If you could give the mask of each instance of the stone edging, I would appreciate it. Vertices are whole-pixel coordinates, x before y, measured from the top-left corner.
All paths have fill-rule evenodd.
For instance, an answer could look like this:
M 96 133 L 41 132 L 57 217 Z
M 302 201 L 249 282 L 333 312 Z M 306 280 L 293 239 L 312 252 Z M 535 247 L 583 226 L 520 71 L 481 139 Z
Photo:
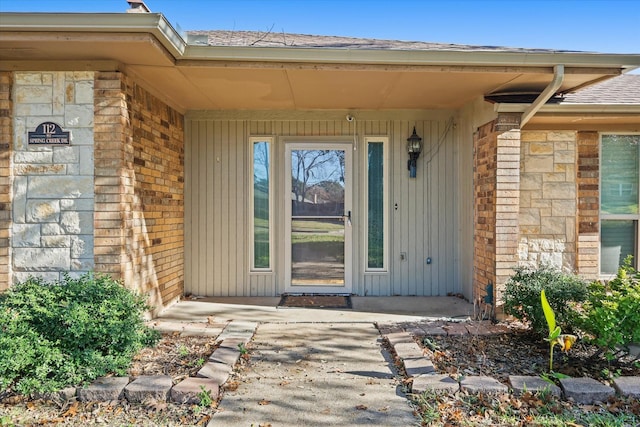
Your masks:
M 464 376 L 459 381 L 447 375 L 437 374 L 432 360 L 423 354 L 423 350 L 415 341 L 415 336 L 442 335 L 465 335 L 469 334 L 488 335 L 508 332 L 505 327 L 487 322 L 433 322 L 427 325 L 407 324 L 400 326 L 393 324 L 378 324 L 377 326 L 381 334 L 394 350 L 397 361 L 402 363 L 407 377 L 414 379 L 411 383 L 411 393 L 419 394 L 429 390 L 439 392 L 448 392 L 453 393 L 464 390 L 471 392 L 511 392 L 521 395 L 525 390 L 534 392 L 545 390 L 559 397 L 582 404 L 591 404 L 604 401 L 617 393 L 622 396 L 640 398 L 640 376 L 619 377 L 613 380 L 613 388 L 591 378 L 568 378 L 559 380 L 561 387 L 551 384 L 536 376 L 509 376 L 510 387 L 491 377 L 485 376 Z
M 163 375 L 128 377 L 105 377 L 99 378 L 86 387 L 69 387 L 55 394 L 60 400 L 68 400 L 76 397 L 81 401 L 108 401 L 125 399 L 131 403 L 139 403 L 153 399 L 157 401 L 168 401 L 179 404 L 200 404 L 200 396 L 204 389 L 214 401 L 219 397 L 221 388 L 225 384 L 242 355 L 240 347 L 249 344 L 259 324 L 251 322 L 232 321 L 219 333 L 212 334 L 205 322 L 201 325 L 187 324 L 179 326 L 183 332 L 192 335 L 215 335 L 217 340 L 222 341 L 198 372 L 196 377 L 188 377 L 173 386 L 171 376 Z M 159 325 L 158 330 L 167 330 L 165 325 Z M 180 325 L 176 323 L 168 327 Z

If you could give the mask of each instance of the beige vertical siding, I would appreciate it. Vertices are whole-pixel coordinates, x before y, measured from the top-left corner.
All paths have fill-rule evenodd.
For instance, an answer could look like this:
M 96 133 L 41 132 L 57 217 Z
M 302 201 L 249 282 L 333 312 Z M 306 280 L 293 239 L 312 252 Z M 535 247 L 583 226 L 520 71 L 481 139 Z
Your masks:
M 285 229 L 284 206 L 290 199 L 283 196 L 285 142 L 300 137 L 303 143 L 306 138 L 335 136 L 340 141 L 353 139 L 353 125 L 343 119 L 311 120 L 225 120 L 207 117 L 205 113 L 187 118 L 186 126 L 185 175 L 185 293 L 215 296 L 272 296 L 284 292 L 284 238 L 282 234 Z M 453 127 L 446 133 L 448 118 L 439 118 L 432 120 L 356 120 L 358 147 L 354 156 L 353 209 L 353 292 L 360 295 L 445 295 L 449 292 L 461 292 L 460 271 L 468 266 L 461 266 L 460 257 L 460 197 L 471 198 L 471 194 L 461 194 L 461 189 L 470 189 L 471 168 L 460 168 L 459 153 L 462 148 Z M 389 264 L 387 272 L 365 272 L 364 245 L 366 226 L 357 220 L 365 210 L 366 150 L 363 141 L 366 136 L 389 137 L 391 174 L 389 206 Z M 273 136 L 275 145 L 273 152 L 274 218 L 273 272 L 250 272 L 250 221 L 251 151 L 247 141 L 250 136 Z M 417 179 L 408 179 L 406 140 L 415 126 L 425 145 L 419 161 Z M 408 254 L 405 262 L 400 259 L 400 252 Z M 431 265 L 424 263 L 427 257 L 434 259 Z

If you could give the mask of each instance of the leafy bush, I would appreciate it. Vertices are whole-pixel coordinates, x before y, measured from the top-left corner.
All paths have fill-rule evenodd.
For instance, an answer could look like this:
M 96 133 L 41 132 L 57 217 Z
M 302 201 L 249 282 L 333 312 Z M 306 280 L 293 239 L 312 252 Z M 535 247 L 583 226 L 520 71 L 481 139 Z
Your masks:
M 528 322 L 533 331 L 541 336 L 547 336 L 547 326 L 540 298 L 541 291 L 545 290 L 546 297 L 556 316 L 557 323 L 569 332 L 575 328 L 576 304 L 585 300 L 587 296 L 587 283 L 575 275 L 566 274 L 549 267 L 542 267 L 536 270 L 521 267 L 516 269 L 516 273 L 507 281 L 503 298 L 505 313 L 523 321 Z
M 632 267 L 632 258 L 628 256 L 618 271 L 616 277 L 607 283 L 595 282 L 589 286 L 589 296 L 587 301 L 583 306 L 583 311 L 580 321 L 580 327 L 587 334 L 586 339 L 601 347 L 607 349 L 611 352 L 620 346 L 624 347 L 631 343 L 640 342 L 640 273 Z
M 0 390 L 10 388 L 24 394 L 57 390 L 66 386 L 89 381 L 109 373 L 124 374 L 134 355 L 142 346 L 154 344 L 159 338 L 159 334 L 145 326 L 143 314 L 148 308 L 143 297 L 136 295 L 116 281 L 106 276 L 87 274 L 75 280 L 67 276 L 62 283 L 48 284 L 39 279 L 33 278 L 11 288 L 0 296 Z

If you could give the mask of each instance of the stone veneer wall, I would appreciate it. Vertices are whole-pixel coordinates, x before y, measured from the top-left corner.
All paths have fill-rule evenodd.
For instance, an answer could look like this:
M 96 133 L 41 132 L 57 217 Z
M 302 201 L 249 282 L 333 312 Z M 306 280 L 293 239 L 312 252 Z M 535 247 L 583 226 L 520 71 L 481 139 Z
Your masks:
M 184 117 L 152 95 L 130 78 L 119 72 L 96 73 L 95 89 L 96 187 L 96 234 L 95 241 L 96 269 L 122 279 L 127 287 L 149 294 L 151 304 L 157 311 L 183 294 L 184 285 Z
M 494 307 L 500 305 L 504 285 L 512 273 L 517 261 L 517 248 L 520 170 L 520 144 L 519 117 L 511 115 L 500 115 L 496 120 L 480 127 L 474 138 L 476 162 L 474 173 L 475 200 L 474 261 L 474 299 L 487 295 L 486 285 L 493 284 L 493 293 L 492 298 Z
M 16 72 L 14 76 L 13 99 L 14 112 L 12 229 L 11 234 L 13 282 L 22 281 L 32 274 L 48 281 L 61 280 L 64 273 L 78 275 L 93 269 L 93 83 L 94 77 L 92 72 Z M 71 145 L 27 145 L 27 133 L 46 121 L 53 121 L 72 134 Z
M 11 159 L 13 135 L 12 127 L 13 108 L 11 92 L 12 92 L 12 73 L 8 72 L 0 72 L 0 291 L 7 289 L 10 284 L 10 241 L 11 217 L 11 196 L 12 192 L 11 187 Z
M 520 265 L 536 268 L 545 265 L 571 272 L 575 271 L 576 259 L 576 203 L 577 198 L 576 177 L 576 133 L 572 131 L 523 131 L 521 151 L 522 164 L 520 194 L 520 210 L 519 215 L 520 233 L 518 253 Z

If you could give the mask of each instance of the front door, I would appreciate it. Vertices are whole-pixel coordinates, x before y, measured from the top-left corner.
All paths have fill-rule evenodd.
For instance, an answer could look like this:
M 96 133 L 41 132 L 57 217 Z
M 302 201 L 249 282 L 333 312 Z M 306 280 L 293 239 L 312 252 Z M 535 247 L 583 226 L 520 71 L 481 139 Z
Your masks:
M 351 293 L 351 235 L 353 219 L 351 213 L 351 167 L 352 145 L 348 143 L 291 143 L 286 146 L 286 195 L 287 199 L 286 220 L 286 291 L 292 293 Z

